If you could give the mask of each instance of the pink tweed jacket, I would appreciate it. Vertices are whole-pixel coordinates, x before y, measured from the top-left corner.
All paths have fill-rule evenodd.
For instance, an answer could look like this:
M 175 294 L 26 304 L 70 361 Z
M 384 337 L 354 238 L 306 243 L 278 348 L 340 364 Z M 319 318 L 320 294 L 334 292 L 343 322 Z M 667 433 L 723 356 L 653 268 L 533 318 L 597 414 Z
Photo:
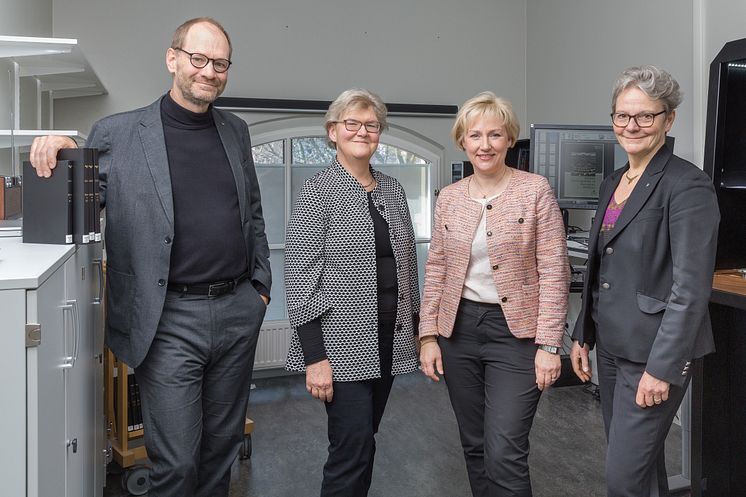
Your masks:
M 570 275 L 563 221 L 553 193 L 546 179 L 541 176 L 513 169 L 512 176 L 506 190 L 487 205 L 487 233 L 488 249 L 493 279 L 502 301 L 501 305 L 510 331 L 518 338 L 534 338 L 537 344 L 561 346 L 565 325 Z M 471 244 L 482 214 L 482 205 L 468 197 L 468 177 L 441 190 L 436 204 L 434 226 L 425 272 L 424 294 L 421 308 L 419 336 L 438 335 L 449 337 L 452 333 L 470 256 Z

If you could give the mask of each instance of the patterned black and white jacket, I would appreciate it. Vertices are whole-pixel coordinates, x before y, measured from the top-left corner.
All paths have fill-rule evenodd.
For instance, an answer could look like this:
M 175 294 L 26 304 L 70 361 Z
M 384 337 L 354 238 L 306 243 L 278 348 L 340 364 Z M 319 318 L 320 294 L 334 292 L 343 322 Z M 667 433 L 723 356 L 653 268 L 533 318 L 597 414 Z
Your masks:
M 287 227 L 285 251 L 285 284 L 290 325 L 294 328 L 320 317 L 325 350 L 332 367 L 334 381 L 358 381 L 381 377 L 378 344 L 377 283 L 374 231 L 365 190 L 335 159 L 330 166 L 306 180 L 297 198 Z M 398 292 L 397 318 L 395 327 L 392 374 L 402 374 L 414 371 L 419 363 L 416 356 L 414 315 L 419 313 L 420 302 L 414 233 L 404 190 L 397 180 L 371 168 L 371 172 L 378 185 L 372 192 L 373 203 L 388 224 L 397 270 Z M 295 371 L 306 370 L 299 336 L 294 331 L 285 368 Z

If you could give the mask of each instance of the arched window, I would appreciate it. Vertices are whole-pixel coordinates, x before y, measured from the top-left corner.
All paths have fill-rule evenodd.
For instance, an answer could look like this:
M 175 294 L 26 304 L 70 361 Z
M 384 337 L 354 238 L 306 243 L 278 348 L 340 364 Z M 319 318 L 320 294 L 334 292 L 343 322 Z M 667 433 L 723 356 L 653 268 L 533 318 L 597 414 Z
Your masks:
M 252 125 L 253 156 L 261 191 L 263 211 L 271 254 L 270 260 L 273 276 L 272 298 L 264 321 L 287 321 L 287 314 L 283 276 L 284 266 L 285 228 L 296 197 L 304 181 L 318 171 L 328 167 L 336 152 L 327 145 L 323 130 L 318 124 L 318 118 L 301 117 L 269 121 Z M 399 180 L 406 193 L 415 232 L 419 270 L 420 287 L 424 278 L 424 265 L 430 241 L 433 203 L 432 193 L 437 182 L 437 176 L 442 155 L 440 150 L 433 150 L 431 145 L 403 128 L 391 126 L 391 132 L 383 134 L 378 149 L 371 160 L 372 167 Z

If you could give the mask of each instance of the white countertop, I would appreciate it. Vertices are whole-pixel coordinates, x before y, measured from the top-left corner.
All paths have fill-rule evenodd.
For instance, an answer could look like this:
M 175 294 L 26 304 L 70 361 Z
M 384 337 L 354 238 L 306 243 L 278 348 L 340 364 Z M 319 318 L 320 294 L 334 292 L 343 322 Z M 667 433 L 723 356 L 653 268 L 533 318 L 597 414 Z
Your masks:
M 21 237 L 0 238 L 0 290 L 17 289 L 31 289 L 39 287 L 45 280 L 75 252 L 76 248 L 74 244 L 64 245 L 30 244 L 24 244 Z

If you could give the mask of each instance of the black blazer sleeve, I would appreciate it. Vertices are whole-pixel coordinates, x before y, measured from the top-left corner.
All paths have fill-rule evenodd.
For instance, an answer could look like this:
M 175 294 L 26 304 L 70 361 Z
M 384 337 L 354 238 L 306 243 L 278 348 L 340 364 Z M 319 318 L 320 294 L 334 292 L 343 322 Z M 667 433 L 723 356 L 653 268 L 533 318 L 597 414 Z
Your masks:
M 697 350 L 699 335 L 704 332 L 711 336 L 708 309 L 716 253 L 719 212 L 716 196 L 710 178 L 700 171 L 690 169 L 674 184 L 669 201 L 669 222 L 670 250 L 672 259 L 673 283 L 664 313 L 648 359 L 646 370 L 655 377 L 676 384 L 682 384 L 685 379 L 681 372 L 692 358 L 700 356 L 704 351 Z

